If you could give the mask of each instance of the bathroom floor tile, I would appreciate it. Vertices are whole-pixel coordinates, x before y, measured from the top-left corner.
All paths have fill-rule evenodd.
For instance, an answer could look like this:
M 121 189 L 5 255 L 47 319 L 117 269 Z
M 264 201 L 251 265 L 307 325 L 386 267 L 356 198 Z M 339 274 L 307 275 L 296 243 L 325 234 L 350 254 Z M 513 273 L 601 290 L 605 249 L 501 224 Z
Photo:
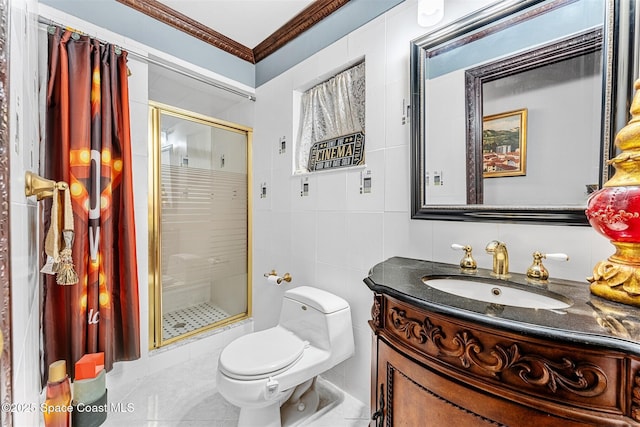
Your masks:
M 215 380 L 216 365 L 211 362 L 211 356 L 195 358 L 165 370 L 160 374 L 147 377 L 114 390 L 109 390 L 109 404 L 123 410 L 110 412 L 103 427 L 120 427 L 124 425 L 135 427 L 233 427 L 237 425 L 239 409 L 225 401 L 217 391 Z M 320 392 L 320 406 L 317 412 L 308 419 L 298 424 L 299 427 L 368 427 L 368 410 L 366 405 L 339 389 L 331 383 L 320 377 L 318 385 Z

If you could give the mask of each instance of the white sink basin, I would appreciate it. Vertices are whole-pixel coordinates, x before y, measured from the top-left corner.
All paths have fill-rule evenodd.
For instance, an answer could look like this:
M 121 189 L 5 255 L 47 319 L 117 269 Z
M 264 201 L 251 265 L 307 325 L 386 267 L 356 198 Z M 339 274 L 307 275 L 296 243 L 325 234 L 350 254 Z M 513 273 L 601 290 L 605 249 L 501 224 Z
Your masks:
M 451 294 L 488 303 L 493 303 L 507 306 L 540 309 L 563 309 L 572 306 L 567 301 L 568 299 L 559 295 L 546 295 L 534 292 L 510 287 L 506 285 L 477 281 L 450 278 L 434 279 L 424 278 L 423 282 L 427 285 L 438 290 Z

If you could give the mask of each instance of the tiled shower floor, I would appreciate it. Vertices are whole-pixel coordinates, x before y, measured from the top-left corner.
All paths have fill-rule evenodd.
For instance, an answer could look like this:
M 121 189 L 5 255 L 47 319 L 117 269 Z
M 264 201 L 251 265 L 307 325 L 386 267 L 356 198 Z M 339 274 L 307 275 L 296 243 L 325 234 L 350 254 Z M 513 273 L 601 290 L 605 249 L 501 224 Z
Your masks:
M 174 311 L 163 315 L 163 339 L 170 339 L 201 328 L 225 319 L 229 317 L 228 313 L 216 306 L 208 302 L 184 309 Z

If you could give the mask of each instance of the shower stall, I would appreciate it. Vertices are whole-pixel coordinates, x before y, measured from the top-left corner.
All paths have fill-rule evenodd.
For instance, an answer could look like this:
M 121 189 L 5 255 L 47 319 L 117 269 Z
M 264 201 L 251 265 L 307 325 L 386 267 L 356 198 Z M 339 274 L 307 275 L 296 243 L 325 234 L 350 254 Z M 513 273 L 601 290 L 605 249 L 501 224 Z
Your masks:
M 149 232 L 150 286 L 150 348 L 156 348 L 176 341 L 250 316 L 250 257 L 249 182 L 251 129 L 153 102 L 150 107 L 151 150 L 150 155 L 150 228 Z

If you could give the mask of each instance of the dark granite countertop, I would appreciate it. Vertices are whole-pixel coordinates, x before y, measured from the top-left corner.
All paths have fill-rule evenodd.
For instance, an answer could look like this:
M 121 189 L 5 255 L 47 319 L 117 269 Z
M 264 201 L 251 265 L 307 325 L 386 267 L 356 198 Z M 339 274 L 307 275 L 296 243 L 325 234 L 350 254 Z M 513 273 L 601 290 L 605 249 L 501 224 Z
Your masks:
M 393 257 L 373 267 L 364 281 L 372 291 L 383 293 L 431 311 L 530 336 L 602 347 L 640 355 L 640 308 L 612 302 L 591 294 L 588 282 L 578 282 L 551 278 L 547 283 L 535 283 L 527 280 L 525 274 L 511 273 L 509 280 L 500 280 L 493 277 L 490 270 L 479 269 L 473 274 L 463 273 L 457 265 L 397 257 Z M 560 310 L 521 308 L 484 302 L 457 296 L 430 287 L 422 282 L 423 277 L 436 278 L 460 278 L 487 281 L 522 289 L 543 294 L 552 292 L 572 300 L 570 307 Z

